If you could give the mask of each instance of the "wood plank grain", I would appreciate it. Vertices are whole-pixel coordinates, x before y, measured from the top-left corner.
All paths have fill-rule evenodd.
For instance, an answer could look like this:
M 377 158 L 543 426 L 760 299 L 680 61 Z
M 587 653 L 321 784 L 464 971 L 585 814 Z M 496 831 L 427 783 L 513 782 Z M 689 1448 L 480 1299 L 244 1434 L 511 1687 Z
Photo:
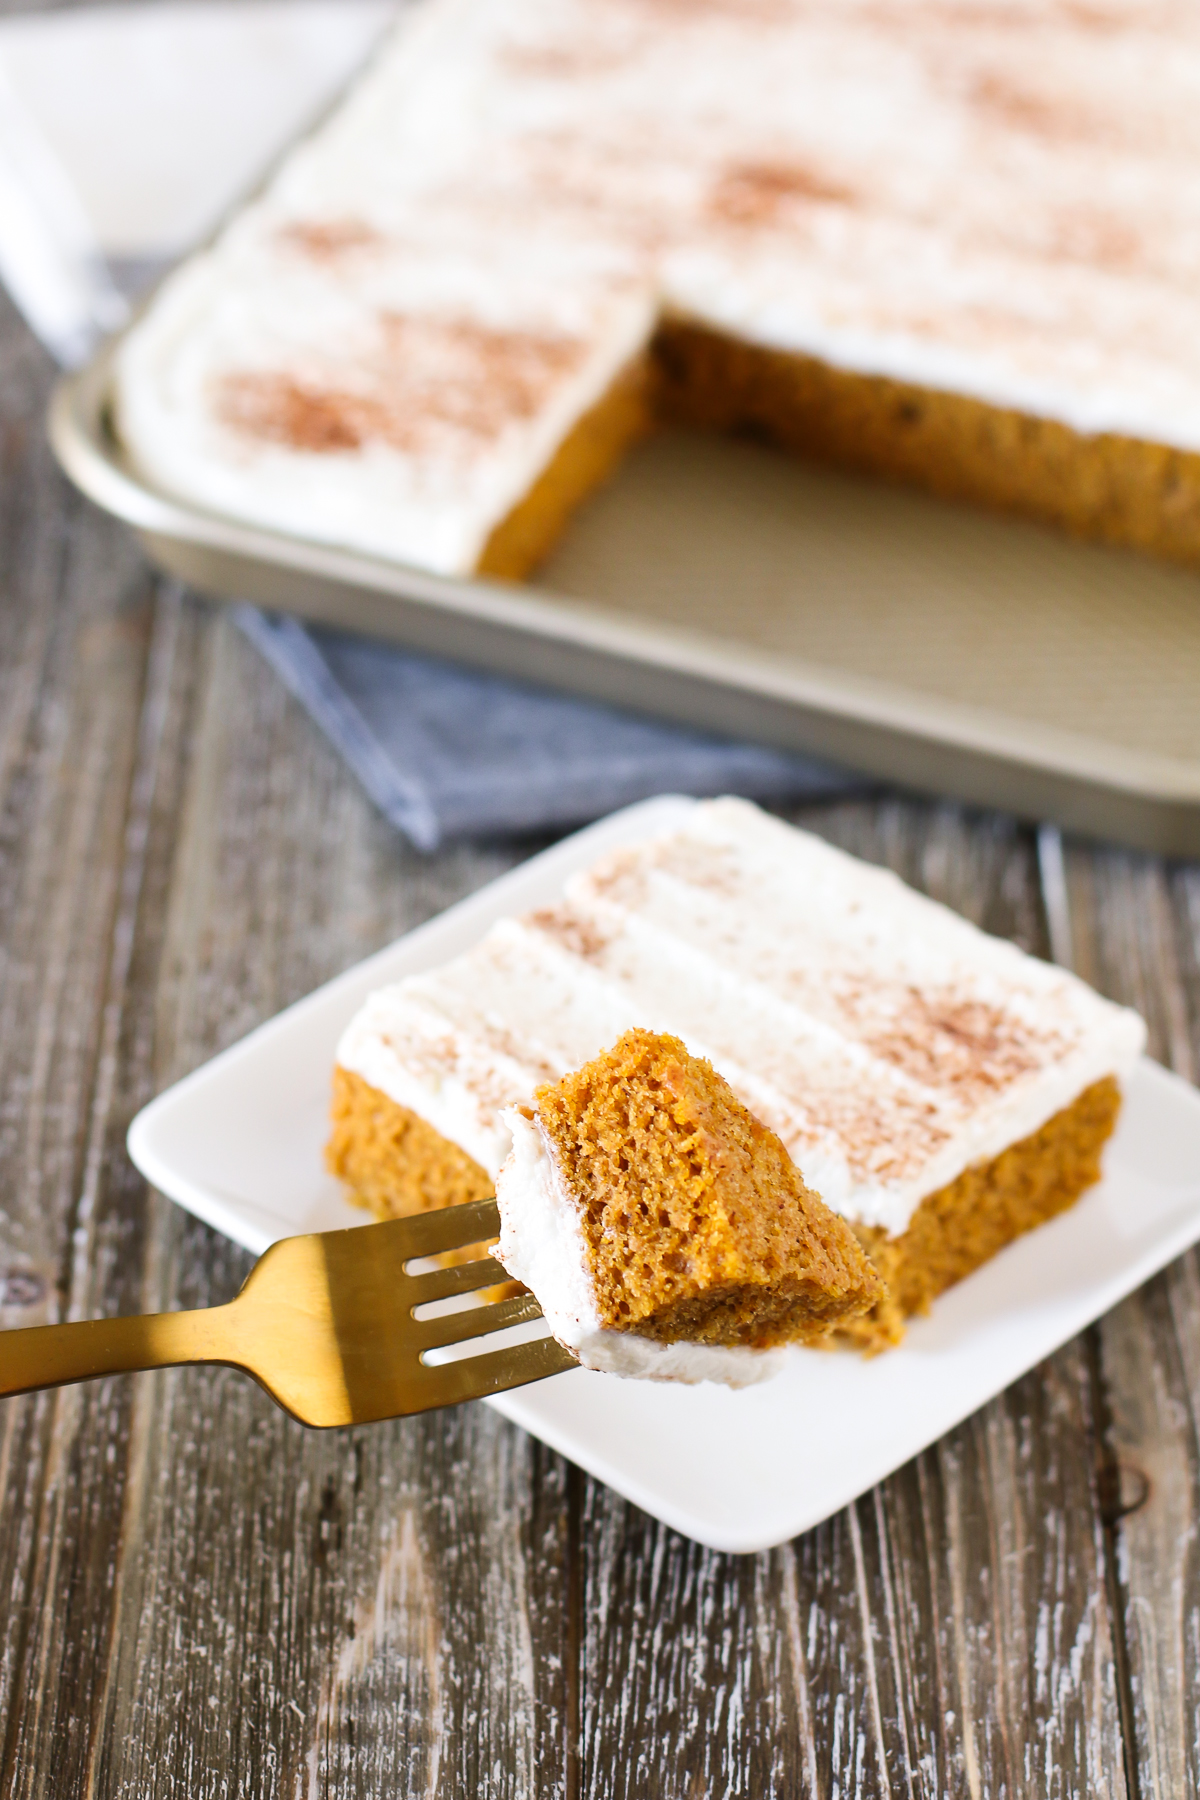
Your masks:
M 186 1370 L 137 1379 L 129 1442 L 129 1491 L 114 1638 L 92 1771 L 96 1792 L 135 1796 L 224 1794 L 232 1777 L 246 1794 L 556 1793 L 563 1787 L 563 1604 L 555 1598 L 566 1538 L 562 1467 L 483 1408 L 349 1434 L 309 1434 L 279 1414 L 252 1385 L 224 1370 Z M 154 988 L 154 1081 L 171 1079 L 323 979 L 517 858 L 521 845 L 419 862 L 381 825 L 329 750 L 225 617 L 212 617 L 198 635 L 193 727 Z M 155 1217 L 147 1304 L 203 1304 L 228 1296 L 249 1260 L 170 1208 Z
M 1076 1342 L 1018 1383 L 873 1495 L 868 1544 L 879 1636 L 894 1648 L 884 1666 L 904 1670 L 889 1705 L 908 1722 L 895 1730 L 890 1783 L 910 1782 L 913 1792 L 1124 1793 L 1123 1753 L 1107 1603 L 1107 1565 L 1094 1491 L 1095 1435 L 1085 1346 Z M 882 807 L 884 859 L 913 884 L 993 931 L 1044 953 L 1046 933 L 1033 840 L 1010 821 L 942 807 L 891 817 Z
M 1096 1332 L 1111 1466 L 1109 1501 L 1112 1534 L 1119 1548 L 1119 1594 L 1130 1681 L 1131 1758 L 1140 1795 L 1163 1800 L 1200 1792 L 1200 1731 L 1196 1703 L 1200 1671 L 1200 1259 L 1192 1251 L 1102 1320 Z M 1171 868 L 1152 858 L 1074 845 L 1065 858 L 1072 933 L 1083 973 L 1116 998 L 1138 1007 L 1149 1020 L 1151 1053 L 1192 1080 L 1198 1070 L 1200 875 L 1194 867 Z
M 785 1555 L 741 1559 L 704 1550 L 588 1481 L 580 1536 L 584 1569 L 581 1686 L 581 1793 L 601 1800 L 641 1796 L 780 1795 L 801 1792 L 795 1778 L 806 1754 L 807 1719 L 791 1665 L 792 1639 L 784 1627 Z

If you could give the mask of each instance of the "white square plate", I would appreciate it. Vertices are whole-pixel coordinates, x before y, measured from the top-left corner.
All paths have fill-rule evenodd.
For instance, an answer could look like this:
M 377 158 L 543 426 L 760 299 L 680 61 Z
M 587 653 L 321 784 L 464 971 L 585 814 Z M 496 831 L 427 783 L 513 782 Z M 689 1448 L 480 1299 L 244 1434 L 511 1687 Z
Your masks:
M 1120 1124 L 1106 1154 L 1104 1178 L 1075 1208 L 1018 1242 L 939 1300 L 931 1317 L 914 1323 L 901 1347 L 877 1359 L 796 1349 L 780 1376 L 748 1391 L 662 1386 L 575 1370 L 487 1402 L 653 1515 L 708 1546 L 740 1553 L 771 1547 L 818 1523 L 915 1455 L 1200 1238 L 1200 1094 L 1152 1062 L 1143 1061 L 1130 1084 Z M 129 1150 L 141 1173 L 171 1198 L 256 1253 L 283 1235 L 366 1223 L 322 1168 L 330 1076 L 339 1034 L 370 990 L 464 952 L 500 917 L 548 903 L 568 876 L 604 852 L 679 823 L 693 802 L 668 797 L 632 807 L 556 845 L 300 1001 L 161 1095 L 136 1117 L 129 1135 Z

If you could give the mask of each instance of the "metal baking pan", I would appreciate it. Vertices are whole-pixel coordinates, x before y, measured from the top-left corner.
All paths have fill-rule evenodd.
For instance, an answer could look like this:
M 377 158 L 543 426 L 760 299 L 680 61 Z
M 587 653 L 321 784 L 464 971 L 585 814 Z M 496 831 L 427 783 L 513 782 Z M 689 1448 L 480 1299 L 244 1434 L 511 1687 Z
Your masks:
M 130 524 L 154 563 L 214 598 L 247 600 L 651 713 L 837 760 L 875 776 L 1172 854 L 1200 855 L 1200 575 L 1137 555 L 1074 542 L 1042 528 L 801 463 L 749 442 L 667 433 L 634 451 L 612 482 L 583 506 L 533 586 L 455 579 L 249 527 L 165 496 L 130 469 L 110 425 L 111 348 L 56 389 L 49 435 L 63 468 L 93 502 Z

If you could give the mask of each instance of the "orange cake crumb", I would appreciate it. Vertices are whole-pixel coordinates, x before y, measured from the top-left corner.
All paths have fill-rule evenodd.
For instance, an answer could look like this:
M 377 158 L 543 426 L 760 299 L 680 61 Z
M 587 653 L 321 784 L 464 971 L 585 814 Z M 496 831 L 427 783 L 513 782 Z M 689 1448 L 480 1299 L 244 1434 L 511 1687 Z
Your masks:
M 885 1291 L 849 1228 L 806 1185 L 780 1140 L 743 1105 L 713 1066 L 672 1036 L 634 1029 L 611 1050 L 535 1094 L 536 1115 L 555 1149 L 565 1184 L 578 1203 L 599 1317 L 605 1327 L 666 1341 L 761 1347 L 814 1339 L 884 1300 Z

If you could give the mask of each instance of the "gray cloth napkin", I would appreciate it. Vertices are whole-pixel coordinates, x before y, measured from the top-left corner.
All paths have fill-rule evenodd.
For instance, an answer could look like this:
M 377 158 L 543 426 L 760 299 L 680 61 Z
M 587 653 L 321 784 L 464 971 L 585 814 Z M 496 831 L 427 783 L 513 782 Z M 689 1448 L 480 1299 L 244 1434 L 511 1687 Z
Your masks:
M 383 813 L 422 850 L 433 850 L 446 838 L 488 834 L 516 834 L 577 824 L 664 791 L 702 796 L 728 792 L 757 798 L 833 795 L 864 785 L 861 778 L 817 761 L 652 720 L 362 638 L 241 607 L 236 622 L 335 745 Z

